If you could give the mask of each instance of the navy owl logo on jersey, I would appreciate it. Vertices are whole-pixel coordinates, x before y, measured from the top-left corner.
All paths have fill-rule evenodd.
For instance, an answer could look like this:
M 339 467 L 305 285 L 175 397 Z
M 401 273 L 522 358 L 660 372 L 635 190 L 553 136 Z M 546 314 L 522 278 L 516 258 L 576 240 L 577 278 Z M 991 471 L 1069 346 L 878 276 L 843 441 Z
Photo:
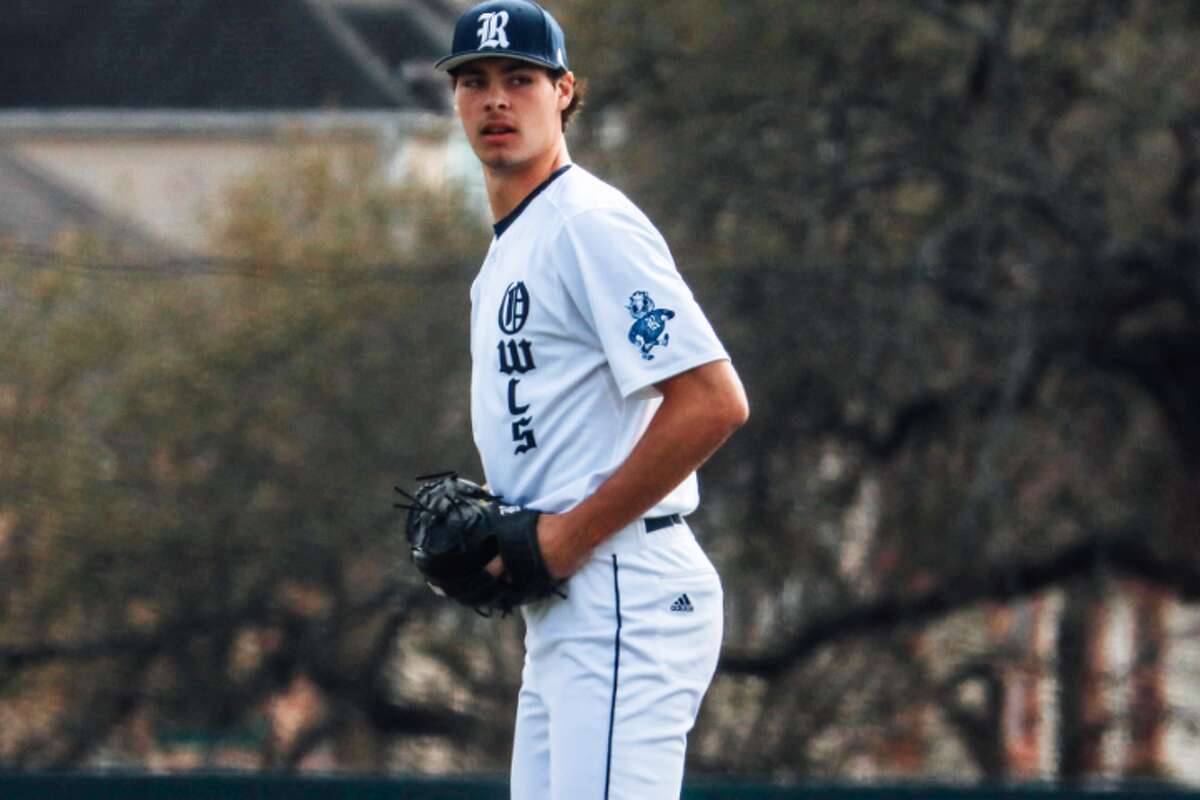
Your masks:
M 653 300 L 646 291 L 640 290 L 632 294 L 626 307 L 635 320 L 628 334 L 629 341 L 639 347 L 642 359 L 653 360 L 655 356 L 651 351 L 658 346 L 666 347 L 669 343 L 670 337 L 666 330 L 666 323 L 676 315 L 673 310 L 656 308 Z

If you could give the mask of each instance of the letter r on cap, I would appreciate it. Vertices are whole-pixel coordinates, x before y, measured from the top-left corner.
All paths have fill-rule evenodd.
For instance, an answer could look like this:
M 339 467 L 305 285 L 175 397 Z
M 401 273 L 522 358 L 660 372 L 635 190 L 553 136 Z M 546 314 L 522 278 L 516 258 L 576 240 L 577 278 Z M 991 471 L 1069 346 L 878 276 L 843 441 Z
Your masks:
M 510 44 L 505 31 L 509 18 L 508 12 L 504 10 L 494 12 L 487 12 L 480 15 L 478 19 L 480 26 L 476 32 L 481 41 L 478 49 L 489 48 L 508 48 Z

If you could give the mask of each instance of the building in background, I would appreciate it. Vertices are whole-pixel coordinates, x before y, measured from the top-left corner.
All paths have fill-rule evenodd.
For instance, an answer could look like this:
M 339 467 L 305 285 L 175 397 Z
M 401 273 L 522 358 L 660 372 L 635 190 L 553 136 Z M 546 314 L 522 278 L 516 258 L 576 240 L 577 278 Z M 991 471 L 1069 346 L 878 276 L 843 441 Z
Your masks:
M 459 174 L 446 86 L 429 66 L 448 40 L 459 9 L 453 0 L 194 0 L 166 3 L 141 0 L 14 0 L 0 30 L 0 239 L 48 247 L 64 229 L 85 228 L 136 246 L 181 253 L 203 253 L 207 239 L 205 220 L 231 182 L 302 137 L 317 136 L 336 145 L 373 148 L 383 169 L 400 178 L 416 170 L 432 181 Z

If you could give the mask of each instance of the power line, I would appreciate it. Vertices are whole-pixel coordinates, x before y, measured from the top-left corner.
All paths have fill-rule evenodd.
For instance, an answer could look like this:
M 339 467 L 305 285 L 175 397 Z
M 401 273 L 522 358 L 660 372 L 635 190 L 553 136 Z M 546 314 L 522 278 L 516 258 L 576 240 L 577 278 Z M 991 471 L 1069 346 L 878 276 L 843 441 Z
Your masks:
M 0 242 L 0 264 L 5 255 L 17 254 L 21 266 L 98 278 L 106 277 L 162 280 L 204 277 L 226 277 L 324 287 L 378 282 L 382 283 L 443 284 L 472 279 L 478 266 L 476 258 L 459 263 L 446 262 L 434 263 L 371 262 L 347 263 L 339 267 L 305 271 L 302 267 L 280 263 L 267 265 L 250 259 L 199 255 L 156 257 L 152 259 L 92 260 L 83 256 L 62 253 L 46 247 L 22 243 Z M 827 284 L 850 265 L 755 262 L 733 266 L 692 262 L 680 266 L 684 275 L 739 279 L 755 276 L 785 276 L 811 285 Z M 875 266 L 869 278 L 873 284 L 927 282 L 929 278 L 913 266 L 899 265 Z
M 0 256 L 17 256 L 15 266 L 99 278 L 126 278 L 156 280 L 225 277 L 323 287 L 376 282 L 402 282 L 424 284 L 449 283 L 468 279 L 467 265 L 454 263 L 424 264 L 419 265 L 390 262 L 352 264 L 339 269 L 306 270 L 290 265 L 266 265 L 247 259 L 222 258 L 211 256 L 177 256 L 140 260 L 93 260 L 83 256 L 60 253 L 48 248 L 20 243 L 8 243 L 0 247 Z

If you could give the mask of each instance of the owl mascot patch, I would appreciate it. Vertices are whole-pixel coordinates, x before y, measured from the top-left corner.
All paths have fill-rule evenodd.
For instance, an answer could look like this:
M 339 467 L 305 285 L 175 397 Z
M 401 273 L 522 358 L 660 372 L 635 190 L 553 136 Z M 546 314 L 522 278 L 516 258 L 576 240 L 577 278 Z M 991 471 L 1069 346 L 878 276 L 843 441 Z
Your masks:
M 653 348 L 660 346 L 667 347 L 670 337 L 666 330 L 666 323 L 676 315 L 673 310 L 656 308 L 653 300 L 646 291 L 639 290 L 632 293 L 626 307 L 635 320 L 628 334 L 629 341 L 639 348 L 641 357 L 646 360 L 654 360 Z

